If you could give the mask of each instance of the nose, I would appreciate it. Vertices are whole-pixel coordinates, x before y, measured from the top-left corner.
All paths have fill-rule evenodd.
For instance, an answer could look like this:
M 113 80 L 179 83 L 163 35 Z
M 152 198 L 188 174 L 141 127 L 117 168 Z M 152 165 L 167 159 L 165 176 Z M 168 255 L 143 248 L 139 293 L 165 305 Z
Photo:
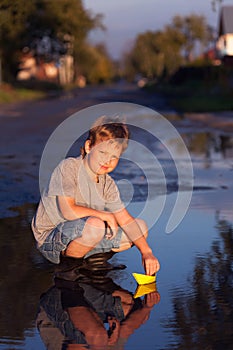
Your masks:
M 111 155 L 104 155 L 104 157 L 102 159 L 103 163 L 106 164 L 110 164 L 111 160 Z
M 109 157 L 105 160 L 105 164 L 110 164 L 111 162 L 111 157 Z

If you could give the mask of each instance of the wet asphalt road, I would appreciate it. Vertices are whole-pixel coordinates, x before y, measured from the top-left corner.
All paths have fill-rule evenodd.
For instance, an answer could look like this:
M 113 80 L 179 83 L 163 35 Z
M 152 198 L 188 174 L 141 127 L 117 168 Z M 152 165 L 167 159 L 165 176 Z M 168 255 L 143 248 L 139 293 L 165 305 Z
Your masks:
M 40 159 L 46 142 L 50 135 L 61 122 L 74 113 L 83 109 L 97 104 L 109 102 L 131 102 L 151 108 L 161 112 L 169 109 L 163 97 L 153 94 L 147 93 L 137 88 L 137 86 L 123 83 L 119 83 L 111 86 L 104 86 L 88 87 L 67 92 L 59 96 L 54 96 L 43 100 L 4 105 L 0 105 L 0 121 L 1 125 L 0 136 L 0 180 L 0 217 L 4 217 L 16 215 L 11 209 L 26 203 L 36 203 L 39 199 L 38 174 Z
M 175 111 L 172 111 L 164 97 L 154 93 L 150 93 L 140 89 L 135 85 L 120 82 L 116 84 L 107 86 L 89 86 L 82 89 L 77 89 L 55 96 L 42 100 L 12 104 L 0 105 L 0 212 L 0 218 L 15 215 L 15 211 L 11 209 L 27 203 L 37 203 L 40 197 L 38 182 L 38 175 L 41 156 L 44 148 L 49 137 L 59 124 L 74 113 L 88 107 L 103 103 L 114 102 L 128 102 L 148 107 L 167 116 L 179 131 L 194 132 L 210 131 L 233 134 L 233 112 L 211 113 L 194 113 L 178 115 Z

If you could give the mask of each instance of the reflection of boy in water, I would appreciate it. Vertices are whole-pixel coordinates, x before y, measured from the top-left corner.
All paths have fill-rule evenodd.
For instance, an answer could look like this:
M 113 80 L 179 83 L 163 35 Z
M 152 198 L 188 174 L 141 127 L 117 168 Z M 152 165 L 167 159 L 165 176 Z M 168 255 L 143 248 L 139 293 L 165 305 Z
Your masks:
M 156 273 L 160 267 L 158 260 L 153 254 L 146 240 L 148 233 L 147 225 L 143 220 L 133 218 L 128 212 L 121 201 L 118 189 L 114 181 L 109 175 L 116 167 L 123 152 L 127 147 L 129 135 L 127 125 L 115 119 L 110 120 L 104 117 L 97 121 L 91 129 L 82 151 L 82 157 L 64 159 L 57 167 L 52 174 L 48 188 L 43 195 L 32 223 L 32 227 L 39 249 L 46 258 L 56 264 L 60 263 L 60 255 L 67 257 L 83 258 L 100 253 L 121 251 L 131 248 L 133 243 L 140 251 L 145 272 L 149 275 Z
M 78 349 L 86 349 L 85 345 L 89 345 L 93 349 L 110 345 L 117 345 L 118 350 L 122 348 L 129 336 L 147 320 L 154 305 L 159 302 L 160 298 L 158 291 L 148 294 L 142 301 L 140 298 L 134 299 L 131 293 L 121 288 L 112 282 L 110 289 L 103 285 L 101 289 L 90 284 L 80 283 L 74 289 L 66 288 L 64 284 L 62 288 L 53 287 L 41 296 L 39 313 L 37 319 L 37 324 L 42 338 L 48 350 L 55 349 L 72 349 L 76 348 L 74 344 L 83 344 L 83 347 L 78 346 Z M 65 348 L 64 343 L 67 345 Z

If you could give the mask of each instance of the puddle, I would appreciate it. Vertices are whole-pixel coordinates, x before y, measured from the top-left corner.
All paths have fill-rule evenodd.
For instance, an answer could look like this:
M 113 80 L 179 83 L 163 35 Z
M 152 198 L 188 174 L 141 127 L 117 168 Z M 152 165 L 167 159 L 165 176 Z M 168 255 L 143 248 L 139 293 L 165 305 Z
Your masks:
M 194 192 L 189 211 L 181 223 L 171 235 L 164 234 L 168 218 L 176 196 L 178 178 L 170 155 L 161 148 L 156 140 L 145 137 L 145 144 L 150 143 L 166 175 L 167 193 L 166 205 L 158 221 L 150 229 L 149 242 L 161 263 L 161 269 L 157 276 L 156 291 L 146 296 L 141 296 L 137 302 L 133 297 L 138 287 L 131 272 L 143 272 L 139 255 L 135 248 L 129 251 L 115 255 L 113 261 L 127 265 L 127 269 L 109 274 L 109 279 L 96 287 L 94 282 L 72 286 L 55 285 L 53 275 L 53 266 L 45 261 L 37 251 L 30 227 L 31 219 L 37 207 L 33 204 L 19 205 L 13 212 L 14 216 L 0 219 L 0 247 L 2 263 L 0 267 L 1 306 L 0 323 L 0 349 L 9 349 L 40 350 L 51 349 L 53 342 L 57 340 L 56 349 L 69 349 L 68 344 L 86 343 L 99 333 L 105 341 L 112 342 L 110 348 L 130 350 L 134 349 L 231 349 L 233 338 L 233 299 L 232 295 L 233 281 L 233 188 L 232 184 L 233 158 L 233 137 L 219 131 L 214 133 L 183 130 L 182 136 L 191 153 L 194 170 Z M 123 176 L 126 181 L 120 183 L 123 196 L 128 200 L 133 195 L 133 201 L 129 208 L 134 215 L 148 194 L 148 185 L 145 174 L 150 168 L 150 164 L 143 163 L 145 168 L 141 168 L 124 158 L 113 175 L 118 182 Z M 22 195 L 25 185 L 28 191 L 28 202 L 36 202 L 32 194 L 35 188 L 26 186 L 33 181 L 28 177 L 18 186 L 17 196 Z M 164 194 L 161 189 L 162 177 L 152 176 L 155 196 Z M 90 313 L 95 325 L 87 337 L 83 328 L 88 326 L 87 317 Z M 113 317 L 115 310 L 119 319 L 115 325 L 107 319 L 106 315 Z M 152 218 L 158 208 L 152 207 L 147 215 Z M 129 182 L 134 185 L 134 194 L 130 193 Z M 12 153 L 5 161 L 15 161 Z M 1 171 L 2 180 L 7 181 L 4 171 Z M 7 201 L 7 185 L 4 193 Z M 80 322 L 79 314 L 85 322 Z M 18 182 L 21 177 L 15 176 Z M 101 305 L 98 300 L 104 301 Z
M 232 318 L 233 256 L 232 245 L 233 235 L 232 222 L 222 219 L 220 213 L 204 204 L 199 208 L 195 203 L 195 198 L 187 215 L 178 228 L 170 235 L 164 234 L 164 229 L 170 209 L 168 205 L 157 223 L 150 231 L 150 243 L 162 266 L 157 276 L 157 294 L 140 298 L 128 317 L 121 319 L 122 335 L 117 341 L 118 348 L 127 349 L 165 349 L 178 348 L 191 349 L 218 348 L 218 344 L 224 344 L 224 349 L 231 349 L 233 323 Z M 40 256 L 35 248 L 29 224 L 36 206 L 26 205 L 17 209 L 19 214 L 12 218 L 0 219 L 1 234 L 0 245 L 2 261 L 0 272 L 1 288 L 0 349 L 46 349 L 46 342 L 58 341 L 56 349 L 66 348 L 67 344 L 85 340 L 78 327 L 79 323 L 75 318 L 76 308 L 88 305 L 87 312 L 90 304 L 86 299 L 91 298 L 92 307 L 101 318 L 106 332 L 109 330 L 106 319 L 99 303 L 95 304 L 95 300 L 104 300 L 103 305 L 112 305 L 112 294 L 119 287 L 122 292 L 121 297 L 135 301 L 132 297 L 138 287 L 131 272 L 142 272 L 140 257 L 135 248 L 129 251 L 115 255 L 113 259 L 115 263 L 127 264 L 127 270 L 110 272 L 111 282 L 96 285 L 95 283 L 72 286 L 54 284 L 53 267 Z M 71 312 L 76 327 L 72 328 L 75 333 L 66 333 L 66 339 L 61 335 L 64 325 L 61 321 L 67 320 L 67 304 L 71 308 Z M 142 311 L 146 299 L 153 304 L 149 309 Z M 132 213 L 137 211 L 137 204 L 133 204 L 131 208 Z M 69 317 L 69 331 L 71 326 Z M 158 302 L 158 293 L 161 300 Z

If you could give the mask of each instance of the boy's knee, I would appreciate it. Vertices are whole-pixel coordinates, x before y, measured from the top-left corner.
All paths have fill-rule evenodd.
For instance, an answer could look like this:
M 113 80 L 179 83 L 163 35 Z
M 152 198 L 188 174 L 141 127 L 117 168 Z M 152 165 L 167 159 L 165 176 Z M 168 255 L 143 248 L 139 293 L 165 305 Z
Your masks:
M 105 228 L 105 226 L 104 221 L 96 217 L 89 217 L 86 222 L 86 225 L 90 227 L 90 229 L 97 229 L 104 230 Z
M 93 248 L 99 242 L 103 239 L 105 232 L 105 225 L 103 221 L 102 220 L 95 217 L 89 217 L 87 220 L 82 233 L 82 236 L 74 240 L 75 241 L 79 244 Z
M 91 235 L 95 236 L 97 238 L 102 239 L 105 233 L 105 223 L 101 219 L 94 217 L 89 217 L 86 222 L 85 228 L 86 228 L 88 234 Z

